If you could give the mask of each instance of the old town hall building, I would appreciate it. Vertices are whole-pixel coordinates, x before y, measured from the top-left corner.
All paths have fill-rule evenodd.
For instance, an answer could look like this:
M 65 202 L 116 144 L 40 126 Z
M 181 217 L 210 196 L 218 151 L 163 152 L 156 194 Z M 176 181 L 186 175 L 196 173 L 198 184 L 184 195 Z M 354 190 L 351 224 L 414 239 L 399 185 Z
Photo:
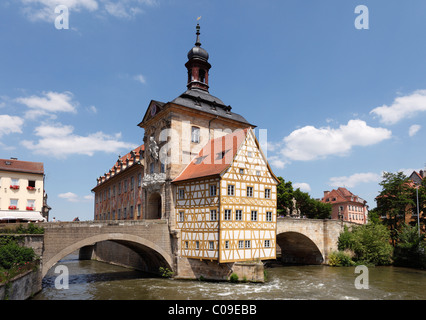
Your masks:
M 143 145 L 128 158 L 127 165 L 137 163 L 143 165 L 143 174 L 135 188 L 137 203 L 121 204 L 122 208 L 109 208 L 108 212 L 123 212 L 125 207 L 140 208 L 137 214 L 133 214 L 134 219 L 168 219 L 170 231 L 175 237 L 175 255 L 180 258 L 223 263 L 239 261 L 273 259 L 276 255 L 276 208 L 278 179 L 273 173 L 261 149 L 253 130 L 255 126 L 249 122 L 242 116 L 233 112 L 231 107 L 218 98 L 209 93 L 209 71 L 211 67 L 207 51 L 200 46 L 200 28 L 197 24 L 196 41 L 195 45 L 188 53 L 188 60 L 185 65 L 187 69 L 187 91 L 168 103 L 152 100 L 138 126 L 144 129 Z M 92 191 L 104 193 L 102 185 L 113 185 L 109 182 L 126 171 L 126 164 L 120 161 L 119 170 L 113 168 L 108 174 L 98 179 L 98 184 Z M 102 213 L 95 210 L 95 217 L 102 217 Z M 111 219 L 117 219 L 116 215 Z

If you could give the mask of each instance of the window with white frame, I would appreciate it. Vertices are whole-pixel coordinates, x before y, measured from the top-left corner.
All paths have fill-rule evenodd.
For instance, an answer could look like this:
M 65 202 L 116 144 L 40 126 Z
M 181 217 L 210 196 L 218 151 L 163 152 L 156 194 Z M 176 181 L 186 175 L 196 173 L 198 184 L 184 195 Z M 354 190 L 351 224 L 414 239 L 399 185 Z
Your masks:
M 231 213 L 232 211 L 228 209 L 225 209 L 224 214 L 224 220 L 231 220 Z
M 265 189 L 265 199 L 270 199 L 271 197 L 271 189 Z
M 245 248 L 247 249 L 251 248 L 251 241 L 249 240 L 245 240 Z
M 214 241 L 209 241 L 209 250 L 214 250 Z
M 271 222 L 272 220 L 272 212 L 266 212 L 266 220 L 267 222 Z
M 238 243 L 238 247 L 239 249 L 243 249 L 244 247 L 244 241 L 243 240 L 239 240 Z
M 184 199 L 185 197 L 185 190 L 184 188 L 180 188 L 179 190 L 178 188 L 178 199 Z
M 216 221 L 217 219 L 217 211 L 215 210 L 210 210 L 210 220 L 212 221 Z
M 229 249 L 229 242 L 227 239 L 225 242 L 225 249 Z
M 247 197 L 253 197 L 253 187 L 247 187 Z
M 236 210 L 235 219 L 237 221 L 242 221 L 242 210 Z
M 210 185 L 210 196 L 216 196 L 217 194 L 217 186 L 215 185 Z
M 270 240 L 264 240 L 264 247 L 266 248 L 270 248 Z
M 233 185 L 228 185 L 227 191 L 228 196 L 234 196 L 234 190 L 235 186 Z
M 35 204 L 35 200 L 29 199 L 27 201 L 27 208 L 30 209 L 34 210 Z
M 179 213 L 179 222 L 184 222 L 184 213 L 185 212 L 181 211 Z
M 196 241 L 195 244 L 195 249 L 198 250 L 199 250 L 199 241 Z
M 257 221 L 257 211 L 253 210 L 251 212 L 251 221 Z

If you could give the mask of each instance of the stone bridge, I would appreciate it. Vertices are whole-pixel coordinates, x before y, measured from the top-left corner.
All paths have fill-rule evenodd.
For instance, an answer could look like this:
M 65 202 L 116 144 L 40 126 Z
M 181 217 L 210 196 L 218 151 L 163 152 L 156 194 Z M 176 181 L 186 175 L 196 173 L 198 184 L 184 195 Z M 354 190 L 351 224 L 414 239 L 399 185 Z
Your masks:
M 75 222 L 60 222 L 42 223 L 45 229 L 42 259 L 42 277 L 61 259 L 78 250 L 80 251 L 80 257 L 85 254 L 88 258 L 92 257 L 94 245 L 106 241 L 116 243 L 105 247 L 103 252 L 110 250 L 122 251 L 123 246 L 132 250 L 143 262 L 147 270 L 158 270 L 161 265 L 174 271 L 175 267 L 172 250 L 173 246 L 167 220 L 143 220 L 141 221 L 97 221 Z M 284 218 L 279 218 L 277 222 L 277 254 L 281 253 L 281 258 L 284 263 L 307 264 L 327 264 L 329 254 L 337 249 L 338 238 L 343 229 L 344 225 L 352 226 L 354 224 L 333 220 L 300 219 Z
M 329 255 L 333 251 L 337 251 L 338 240 L 340 233 L 343 231 L 346 224 L 349 228 L 355 224 L 336 220 L 308 219 L 278 218 L 277 223 L 277 254 L 281 253 L 281 258 L 284 263 L 305 264 L 327 264 Z
M 137 253 L 145 261 L 149 264 L 147 267 L 153 270 L 157 270 L 161 266 L 165 266 L 173 270 L 173 261 L 171 249 L 172 248 L 167 220 L 145 220 L 143 221 L 110 221 L 64 222 L 42 223 L 45 229 L 43 254 L 42 261 L 42 277 L 44 277 L 50 268 L 55 265 L 58 261 L 77 250 L 83 251 L 92 248 L 94 244 L 104 241 L 111 241 L 122 245 L 129 248 Z

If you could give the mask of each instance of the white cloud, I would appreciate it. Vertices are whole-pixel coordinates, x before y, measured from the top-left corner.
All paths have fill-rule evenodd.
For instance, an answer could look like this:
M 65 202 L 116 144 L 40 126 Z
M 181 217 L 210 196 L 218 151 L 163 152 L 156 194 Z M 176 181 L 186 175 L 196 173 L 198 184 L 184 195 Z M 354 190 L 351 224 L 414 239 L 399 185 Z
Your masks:
M 133 149 L 137 146 L 127 142 L 121 141 L 121 134 L 109 135 L 102 132 L 98 132 L 84 136 L 77 135 L 73 133 L 75 127 L 59 124 L 57 125 L 42 125 L 36 128 L 35 129 L 35 135 L 41 138 L 37 142 L 26 140 L 22 141 L 21 144 L 35 153 L 48 155 L 60 158 L 64 158 L 70 155 L 76 154 L 92 156 L 96 152 L 117 153 L 122 150 L 129 150 Z
M 410 95 L 399 97 L 396 98 L 391 106 L 384 105 L 380 107 L 375 108 L 369 113 L 372 114 L 377 115 L 382 123 L 390 125 L 395 124 L 401 120 L 407 118 L 411 118 L 415 117 L 418 113 L 426 111 L 426 90 L 418 90 Z
M 299 160 L 303 161 L 314 160 L 320 158 L 324 158 L 331 155 L 347 155 L 350 150 L 356 146 L 367 146 L 376 144 L 391 137 L 391 131 L 384 128 L 376 128 L 368 126 L 365 121 L 359 120 L 350 120 L 347 125 L 342 125 L 336 129 L 329 127 L 316 128 L 312 126 L 306 126 L 296 130 L 282 140 L 285 145 L 281 152 L 285 157 L 291 160 Z
M 410 125 L 409 132 L 409 136 L 412 137 L 417 134 L 417 133 L 421 128 L 421 126 L 416 124 L 415 124 L 411 126 Z
M 268 159 L 268 161 L 270 165 L 279 169 L 283 169 L 287 163 L 282 159 L 280 157 L 274 156 L 269 156 Z
M 364 183 L 377 182 L 381 181 L 381 175 L 380 175 L 376 173 L 369 172 L 367 173 L 356 173 L 350 176 L 332 177 L 329 180 L 329 185 L 333 187 L 346 187 L 351 188 Z
M 34 119 L 40 116 L 44 116 L 49 115 L 53 118 L 55 113 L 61 112 L 76 113 L 76 107 L 78 103 L 72 101 L 74 95 L 70 92 L 65 92 L 61 93 L 49 91 L 50 92 L 43 92 L 41 96 L 20 97 L 15 99 L 18 102 L 25 105 L 30 109 L 26 112 L 25 117 L 30 119 Z
M 62 193 L 57 196 L 60 198 L 65 199 L 70 202 L 78 202 L 78 195 L 74 193 L 70 192 L 66 192 L 68 193 Z
M 66 200 L 70 202 L 84 202 L 91 201 L 94 199 L 93 195 L 88 195 L 81 197 L 80 197 L 76 194 L 72 192 L 68 192 L 59 194 L 58 193 L 58 197 Z
M 300 188 L 299 189 L 302 191 L 306 192 L 310 192 L 311 190 L 311 188 L 309 184 L 307 183 L 294 183 L 293 185 L 294 189 Z
M 146 84 L 146 78 L 141 74 L 137 74 L 139 75 L 136 75 L 132 78 L 135 80 L 143 84 Z
M 98 2 L 95 0 L 20 0 L 23 5 L 23 12 L 26 17 L 31 21 L 42 21 L 53 22 L 58 15 L 54 10 L 59 5 L 65 5 L 69 11 L 80 12 L 81 10 L 96 11 L 98 8 Z
M 44 21 L 53 23 L 59 14 L 54 12 L 57 5 L 65 5 L 68 9 L 70 14 L 83 11 L 96 12 L 104 16 L 113 16 L 117 18 L 128 19 L 135 17 L 136 15 L 144 12 L 143 7 L 151 7 L 157 5 L 157 0 L 20 0 L 22 6 L 22 10 L 25 16 L 31 21 Z
M 14 133 L 22 133 L 22 127 L 24 123 L 23 119 L 17 116 L 4 115 L 0 115 L 0 137 L 7 134 Z

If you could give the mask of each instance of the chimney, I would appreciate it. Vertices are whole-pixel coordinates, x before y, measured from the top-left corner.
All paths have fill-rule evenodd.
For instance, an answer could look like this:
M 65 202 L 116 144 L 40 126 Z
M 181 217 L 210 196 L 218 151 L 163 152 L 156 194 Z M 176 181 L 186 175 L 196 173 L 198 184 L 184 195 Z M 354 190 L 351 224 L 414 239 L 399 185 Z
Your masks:
M 422 170 L 420 170 L 419 173 L 423 180 L 424 177 L 425 179 L 426 173 L 426 172 Z
M 331 191 L 324 191 L 324 197 L 326 197 L 330 192 Z

